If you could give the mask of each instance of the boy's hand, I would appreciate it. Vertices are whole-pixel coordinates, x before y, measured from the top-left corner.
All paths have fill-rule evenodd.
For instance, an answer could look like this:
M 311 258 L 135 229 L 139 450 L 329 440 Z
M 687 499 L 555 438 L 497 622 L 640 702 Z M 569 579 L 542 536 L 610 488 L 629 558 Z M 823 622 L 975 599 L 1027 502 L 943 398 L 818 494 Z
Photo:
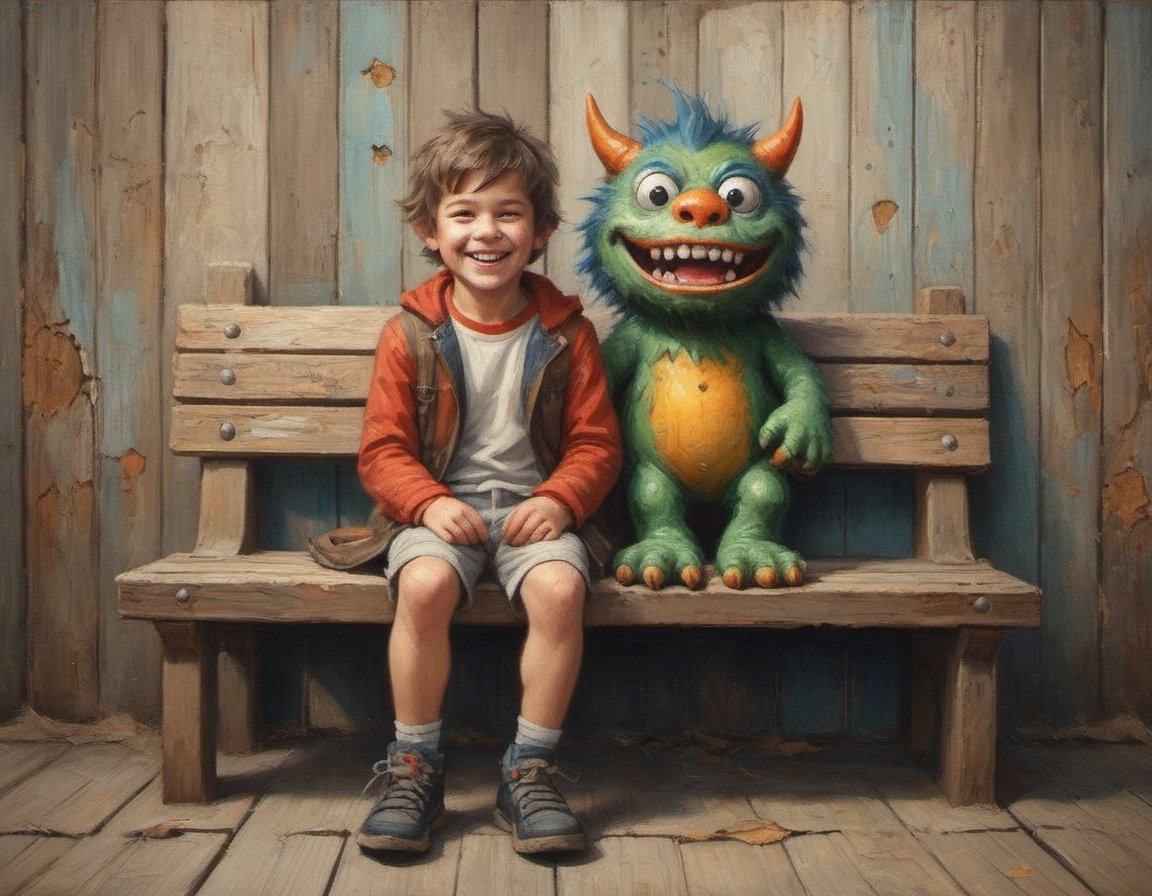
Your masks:
M 454 497 L 442 496 L 431 502 L 425 510 L 420 522 L 444 541 L 453 544 L 480 544 L 488 539 L 488 531 L 480 515 L 474 508 Z
M 537 496 L 528 499 L 516 507 L 508 517 L 503 527 L 503 540 L 511 546 L 517 547 L 545 540 L 557 539 L 575 520 L 570 510 L 550 498 L 543 496 Z

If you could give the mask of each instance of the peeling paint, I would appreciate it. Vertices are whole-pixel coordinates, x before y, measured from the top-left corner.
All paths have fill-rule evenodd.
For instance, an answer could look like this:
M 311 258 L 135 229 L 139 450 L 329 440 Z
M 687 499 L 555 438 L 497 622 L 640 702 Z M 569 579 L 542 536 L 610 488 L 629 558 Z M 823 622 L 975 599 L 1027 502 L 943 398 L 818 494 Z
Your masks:
M 1103 497 L 1105 508 L 1122 522 L 1129 530 L 1139 523 L 1149 518 L 1149 506 L 1150 500 L 1144 475 L 1130 466 L 1115 476 L 1104 486 Z
M 872 207 L 872 214 L 876 229 L 879 234 L 885 233 L 898 210 L 898 205 L 894 202 L 890 200 L 879 200 Z
M 51 417 L 61 409 L 71 406 L 78 398 L 89 380 L 87 358 L 75 337 L 57 325 L 45 324 L 34 331 L 26 342 L 25 391 L 28 406 L 43 417 Z
M 375 165 L 385 165 L 392 157 L 392 150 L 387 145 L 372 145 L 372 160 Z
M 137 480 L 146 468 L 146 458 L 134 449 L 130 450 L 118 458 L 121 470 L 121 487 L 124 492 L 131 492 Z
M 1019 248 L 1019 244 L 1015 236 L 1014 230 L 1008 225 L 1002 224 L 999 229 L 998 234 L 993 244 L 997 257 L 1005 261 L 1013 258 L 1018 254 Z
M 1097 379 L 1097 352 L 1090 338 L 1076 327 L 1073 321 L 1069 318 L 1065 349 L 1066 380 L 1074 394 L 1086 386 L 1091 389 L 1095 404 L 1099 400 L 1096 387 Z
M 360 72 L 373 83 L 375 87 L 380 88 L 387 87 L 392 84 L 396 76 L 396 72 L 394 68 L 375 57 L 370 66 Z

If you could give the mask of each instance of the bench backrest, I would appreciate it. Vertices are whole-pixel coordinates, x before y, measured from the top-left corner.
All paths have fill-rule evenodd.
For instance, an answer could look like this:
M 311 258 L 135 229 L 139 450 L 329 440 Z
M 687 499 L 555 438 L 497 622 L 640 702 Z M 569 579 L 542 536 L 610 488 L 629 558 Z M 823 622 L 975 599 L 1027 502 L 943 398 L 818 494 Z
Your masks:
M 229 305 L 184 305 L 179 308 L 171 437 L 173 452 L 221 458 L 280 456 L 352 456 L 357 451 L 362 415 L 378 334 L 395 307 L 276 307 Z M 834 428 L 834 464 L 974 472 L 989 465 L 988 398 L 989 326 L 985 317 L 962 314 L 786 314 L 777 318 L 819 366 L 827 384 Z M 611 326 L 609 313 L 595 308 L 588 312 L 604 337 Z

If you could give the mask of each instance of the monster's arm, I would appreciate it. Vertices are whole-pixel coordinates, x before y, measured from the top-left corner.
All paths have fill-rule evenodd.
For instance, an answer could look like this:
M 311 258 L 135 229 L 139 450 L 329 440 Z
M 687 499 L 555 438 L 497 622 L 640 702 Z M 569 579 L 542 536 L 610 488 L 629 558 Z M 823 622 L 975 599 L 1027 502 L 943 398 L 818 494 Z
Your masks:
M 774 319 L 768 318 L 762 348 L 767 376 L 783 398 L 782 404 L 771 413 L 759 432 L 759 444 L 771 457 L 774 466 L 794 468 L 805 473 L 814 473 L 831 459 L 831 429 L 824 383 L 815 365 Z
M 615 405 L 619 408 L 623 397 L 635 373 L 639 350 L 638 335 L 627 321 L 619 323 L 603 342 L 601 348 L 609 391 Z

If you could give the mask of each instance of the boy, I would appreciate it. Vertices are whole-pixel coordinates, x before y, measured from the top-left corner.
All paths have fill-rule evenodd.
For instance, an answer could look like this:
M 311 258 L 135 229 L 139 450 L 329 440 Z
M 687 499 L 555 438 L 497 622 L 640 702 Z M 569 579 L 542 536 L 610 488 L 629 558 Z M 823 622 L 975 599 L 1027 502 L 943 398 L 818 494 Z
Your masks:
M 558 173 L 547 148 L 503 116 L 475 112 L 448 115 L 448 124 L 415 154 L 408 195 L 400 205 L 442 271 L 400 299 L 405 311 L 388 323 L 381 336 L 367 402 L 359 459 L 360 479 L 382 514 L 399 525 L 388 550 L 386 572 L 397 600 L 389 644 L 389 666 L 396 719 L 395 741 L 375 768 L 383 787 L 357 838 L 363 850 L 423 852 L 429 847 L 429 832 L 443 812 L 444 761 L 439 749 L 442 702 L 450 671 L 449 626 L 456 608 L 468 605 L 481 569 L 488 567 L 527 617 L 528 631 L 520 659 L 522 695 L 516 738 L 503 755 L 496 821 L 511 832 L 519 853 L 581 850 L 585 844 L 580 825 L 551 781 L 553 755 L 578 676 L 583 648 L 583 603 L 590 574 L 588 519 L 620 473 L 621 448 L 595 335 L 576 298 L 562 295 L 548 279 L 523 269 L 538 256 L 559 222 L 555 194 Z M 428 386 L 412 353 L 414 320 L 421 322 L 416 339 L 430 339 L 423 363 L 435 366 L 435 387 Z

